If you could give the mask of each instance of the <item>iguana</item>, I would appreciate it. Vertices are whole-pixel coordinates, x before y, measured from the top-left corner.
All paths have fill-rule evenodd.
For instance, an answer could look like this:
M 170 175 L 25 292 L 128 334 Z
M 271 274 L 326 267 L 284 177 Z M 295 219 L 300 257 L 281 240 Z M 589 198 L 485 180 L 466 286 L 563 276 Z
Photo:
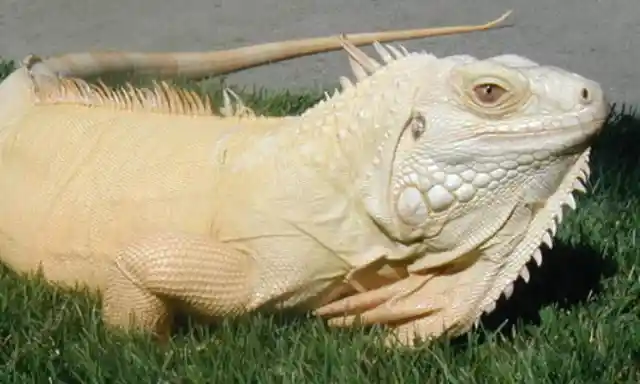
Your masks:
M 0 258 L 16 272 L 41 271 L 50 282 L 70 286 L 80 284 L 103 293 L 104 321 L 111 326 L 148 330 L 166 338 L 174 313 L 184 310 L 210 320 L 261 310 L 297 309 L 313 311 L 337 326 L 350 325 L 358 315 L 364 324 L 388 324 L 390 341 L 413 346 L 414 337 L 426 339 L 447 333 L 456 334 L 469 330 L 484 311 L 490 311 L 501 293 L 509 296 L 513 281 L 526 274 L 525 263 L 532 258 L 540 261 L 540 245 L 549 244 L 562 218 L 562 206 L 574 207 L 573 190 L 585 190 L 590 145 L 602 127 L 608 111 L 604 94 L 598 83 L 567 71 L 508 54 L 481 60 L 462 54 L 441 58 L 373 43 L 382 60 L 371 58 L 344 38 L 340 41 L 353 67 L 355 80 L 298 116 L 287 116 L 272 124 L 255 124 L 252 117 L 238 118 L 234 124 L 221 124 L 212 107 L 192 92 L 161 84 L 146 89 L 129 86 L 111 88 L 64 76 L 51 83 L 31 74 L 29 65 L 16 70 L 0 87 L 0 99 L 20 98 L 17 109 L 0 111 Z M 16 95 L 16 84 L 33 84 Z

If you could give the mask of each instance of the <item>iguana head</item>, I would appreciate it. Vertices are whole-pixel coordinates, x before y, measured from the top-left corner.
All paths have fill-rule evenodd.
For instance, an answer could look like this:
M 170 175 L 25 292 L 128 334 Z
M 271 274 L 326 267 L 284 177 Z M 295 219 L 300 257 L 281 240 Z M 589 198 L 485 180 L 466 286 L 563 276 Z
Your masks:
M 562 216 L 562 205 L 573 205 L 572 191 L 583 188 L 582 182 L 588 175 L 589 147 L 603 125 L 608 112 L 608 106 L 600 86 L 595 82 L 557 67 L 545 66 L 516 55 L 503 55 L 481 60 L 465 55 L 440 58 L 425 53 L 391 52 L 377 44 L 376 48 L 386 62 L 384 66 L 349 46 L 352 62 L 360 71 L 361 82 L 390 84 L 380 79 L 396 74 L 395 86 L 385 90 L 388 99 L 402 101 L 403 105 L 370 105 L 379 116 L 385 112 L 396 118 L 377 118 L 379 129 L 385 131 L 361 185 L 365 205 L 372 216 L 389 235 L 402 244 L 423 244 L 422 252 L 406 264 L 411 276 L 398 283 L 393 299 L 361 313 L 363 323 L 393 321 L 406 337 L 410 324 L 416 327 L 414 335 L 429 336 L 455 329 L 466 330 L 485 312 L 491 310 L 500 294 L 510 295 L 513 281 L 528 274 L 525 265 L 532 257 L 540 261 L 540 244 L 549 243 Z M 346 298 L 353 306 L 359 298 Z M 403 326 L 402 317 L 412 320 Z
M 418 237 L 432 237 L 448 224 L 468 214 L 490 214 L 489 203 L 502 198 L 510 199 L 518 192 L 523 203 L 541 203 L 552 197 L 564 177 L 571 171 L 580 154 L 585 151 L 601 128 L 608 112 L 603 92 L 598 84 L 581 76 L 555 67 L 539 65 L 527 59 L 513 55 L 503 55 L 484 60 L 478 60 L 468 56 L 457 56 L 440 59 L 424 55 L 425 67 L 416 71 L 414 93 L 410 113 L 403 128 L 389 127 L 397 135 L 389 135 L 389 141 L 381 144 L 381 153 L 393 147 L 393 158 L 382 156 L 387 162 L 371 172 L 372 178 L 388 177 L 388 196 L 376 195 L 377 190 L 366 191 L 364 195 L 374 197 L 373 211 L 386 213 L 378 216 L 388 227 L 389 231 L 401 241 L 409 241 Z

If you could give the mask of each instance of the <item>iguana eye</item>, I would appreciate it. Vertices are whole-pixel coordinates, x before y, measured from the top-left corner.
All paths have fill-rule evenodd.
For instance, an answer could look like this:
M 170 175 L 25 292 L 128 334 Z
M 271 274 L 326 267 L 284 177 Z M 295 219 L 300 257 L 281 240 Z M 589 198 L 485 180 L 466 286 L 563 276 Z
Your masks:
M 494 104 L 508 91 L 499 85 L 492 83 L 484 83 L 482 84 L 476 85 L 473 89 L 476 99 L 480 102 L 484 104 Z

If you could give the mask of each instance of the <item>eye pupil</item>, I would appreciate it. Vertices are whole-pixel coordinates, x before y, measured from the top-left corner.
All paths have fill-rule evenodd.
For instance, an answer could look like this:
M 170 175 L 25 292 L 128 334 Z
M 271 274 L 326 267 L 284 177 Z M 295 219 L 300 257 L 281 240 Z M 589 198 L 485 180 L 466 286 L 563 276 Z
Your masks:
M 503 95 L 507 93 L 507 90 L 500 86 L 496 84 L 488 83 L 476 85 L 473 90 L 475 94 L 476 99 L 480 102 L 484 104 L 493 104 L 497 102 Z

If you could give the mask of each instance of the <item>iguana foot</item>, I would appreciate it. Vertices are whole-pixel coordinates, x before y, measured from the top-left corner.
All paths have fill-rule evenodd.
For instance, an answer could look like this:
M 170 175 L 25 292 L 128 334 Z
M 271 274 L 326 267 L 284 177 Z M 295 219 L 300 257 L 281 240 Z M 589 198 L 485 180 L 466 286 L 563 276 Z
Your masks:
M 495 234 L 480 247 L 472 249 L 464 248 L 461 256 L 444 264 L 429 268 L 421 268 L 398 281 L 340 299 L 317 309 L 316 313 L 329 319 L 329 325 L 340 326 L 384 324 L 390 328 L 392 333 L 385 343 L 389 346 L 403 345 L 412 347 L 417 339 L 429 340 L 443 336 L 457 336 L 473 328 L 483 314 L 494 310 L 496 301 L 503 292 L 507 295 L 527 260 L 532 251 L 538 246 L 538 241 L 525 240 L 526 233 L 517 230 L 530 224 L 533 213 L 531 206 L 521 206 L 511 210 L 507 220 Z M 533 238 L 543 236 L 535 232 Z
M 138 329 L 155 332 L 162 340 L 169 335 L 175 309 L 183 310 L 207 318 L 237 315 L 245 312 L 252 297 L 253 259 L 246 251 L 205 238 L 179 234 L 162 234 L 147 238 L 128 247 L 117 256 L 110 272 L 110 277 L 103 298 L 104 319 L 108 325 L 119 326 L 127 330 Z
M 317 309 L 315 314 L 328 319 L 328 325 L 335 327 L 350 327 L 356 325 L 383 325 L 389 328 L 390 334 L 385 341 L 386 346 L 413 346 L 418 338 L 426 341 L 445 335 L 455 335 L 470 329 L 482 313 L 477 306 L 490 279 L 482 280 L 483 273 L 490 275 L 492 270 L 488 264 L 478 268 L 471 268 L 457 273 L 447 274 L 412 274 L 402 280 L 362 293 L 358 293 L 335 301 Z M 484 261 L 477 261 L 482 265 Z

